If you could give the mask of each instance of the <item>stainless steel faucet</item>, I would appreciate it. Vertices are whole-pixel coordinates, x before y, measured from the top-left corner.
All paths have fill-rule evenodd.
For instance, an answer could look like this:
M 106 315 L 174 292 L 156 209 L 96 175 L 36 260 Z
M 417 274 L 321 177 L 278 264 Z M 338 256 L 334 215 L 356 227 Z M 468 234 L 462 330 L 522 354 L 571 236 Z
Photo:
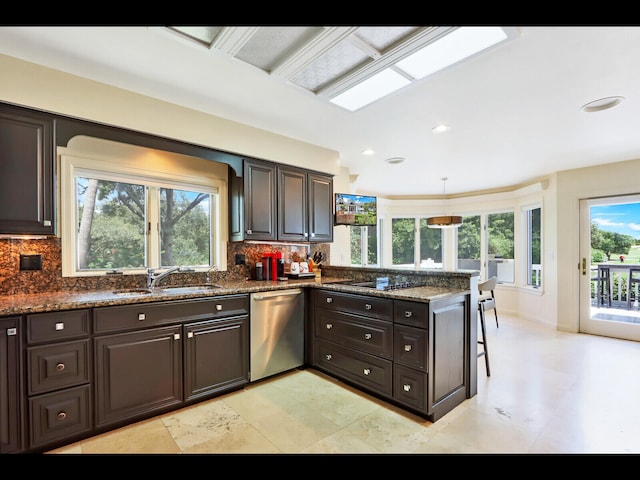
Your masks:
M 169 269 L 165 271 L 160 273 L 156 273 L 155 269 L 147 268 L 147 287 L 151 289 L 157 286 L 160 281 L 164 278 L 172 273 L 180 271 L 193 271 L 193 269 L 176 266 Z

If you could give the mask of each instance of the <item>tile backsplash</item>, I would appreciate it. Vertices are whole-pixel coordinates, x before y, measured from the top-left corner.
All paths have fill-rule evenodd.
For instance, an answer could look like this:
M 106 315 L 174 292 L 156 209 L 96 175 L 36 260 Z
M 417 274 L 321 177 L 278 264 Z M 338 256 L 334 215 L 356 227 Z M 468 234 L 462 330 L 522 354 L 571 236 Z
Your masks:
M 61 239 L 57 237 L 45 238 L 0 238 L 0 295 L 25 294 L 58 291 L 73 291 L 143 287 L 147 278 L 143 275 L 105 275 L 86 277 L 62 277 Z M 288 271 L 291 260 L 297 255 L 303 258 L 317 251 L 322 252 L 327 260 L 330 256 L 330 244 L 296 245 L 285 244 L 229 242 L 227 246 L 228 271 L 213 272 L 210 276 L 212 281 L 220 280 L 224 278 L 243 279 L 255 279 L 255 264 L 262 259 L 263 253 L 281 252 L 285 261 L 285 271 Z M 20 255 L 40 255 L 42 259 L 42 270 L 20 270 Z M 188 280 L 193 283 L 204 282 L 205 272 L 182 274 L 179 280 Z M 176 276 L 169 276 L 167 281 L 177 280 Z M 244 260 L 244 264 L 236 264 L 236 260 Z M 198 278 L 185 278 L 185 276 Z

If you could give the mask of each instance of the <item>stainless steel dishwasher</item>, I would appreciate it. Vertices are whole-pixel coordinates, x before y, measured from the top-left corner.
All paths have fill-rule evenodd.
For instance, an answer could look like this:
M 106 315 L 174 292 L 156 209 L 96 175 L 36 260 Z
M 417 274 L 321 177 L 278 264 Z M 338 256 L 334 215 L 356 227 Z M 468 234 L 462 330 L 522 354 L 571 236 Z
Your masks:
M 253 381 L 301 366 L 304 362 L 304 295 L 302 289 L 298 288 L 250 294 L 250 380 Z

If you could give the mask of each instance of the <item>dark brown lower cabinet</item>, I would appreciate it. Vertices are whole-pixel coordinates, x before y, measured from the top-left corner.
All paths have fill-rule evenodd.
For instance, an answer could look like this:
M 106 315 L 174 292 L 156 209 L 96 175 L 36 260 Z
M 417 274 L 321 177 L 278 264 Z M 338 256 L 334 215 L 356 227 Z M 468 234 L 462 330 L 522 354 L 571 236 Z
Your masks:
M 94 309 L 95 333 L 106 333 L 118 329 L 127 331 L 95 336 L 96 429 L 103 429 L 140 419 L 243 386 L 248 383 L 248 295 L 237 295 L 191 301 L 160 302 L 130 306 L 105 307 Z
M 21 317 L 0 318 L 0 453 L 13 453 L 21 451 L 24 445 L 24 428 L 23 385 L 22 340 L 23 336 L 20 324 Z
M 312 360 L 314 366 L 334 376 L 435 421 L 466 399 L 469 358 L 469 337 L 468 295 L 461 295 L 426 303 L 318 290 L 314 292 Z
M 100 428 L 115 423 L 136 418 L 162 408 L 178 405 L 182 402 L 182 325 L 168 326 L 141 331 L 117 334 L 95 339 L 96 363 L 96 427 Z

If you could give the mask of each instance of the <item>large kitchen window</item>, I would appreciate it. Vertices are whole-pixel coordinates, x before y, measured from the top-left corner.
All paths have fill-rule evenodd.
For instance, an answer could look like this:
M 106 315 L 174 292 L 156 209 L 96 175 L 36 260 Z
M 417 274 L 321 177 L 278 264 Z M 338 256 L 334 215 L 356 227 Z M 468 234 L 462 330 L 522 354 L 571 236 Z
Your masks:
M 61 223 L 64 229 L 63 256 L 63 276 L 104 274 L 109 272 L 140 273 L 149 268 L 165 268 L 173 266 L 186 266 L 198 269 L 206 269 L 218 264 L 219 192 L 215 183 L 203 178 L 143 170 L 72 157 L 62 157 L 62 196 Z
M 442 268 L 443 264 L 442 255 L 442 230 L 428 228 L 426 218 L 392 218 L 392 263 L 394 267 L 419 268 Z

